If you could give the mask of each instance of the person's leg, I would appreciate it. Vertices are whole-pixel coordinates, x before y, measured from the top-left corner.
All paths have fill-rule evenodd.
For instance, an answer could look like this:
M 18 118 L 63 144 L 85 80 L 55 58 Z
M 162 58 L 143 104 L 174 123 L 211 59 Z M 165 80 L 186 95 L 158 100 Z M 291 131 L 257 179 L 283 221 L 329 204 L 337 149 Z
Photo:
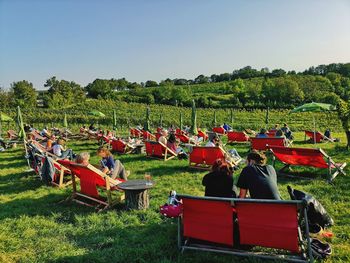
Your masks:
M 62 151 L 62 155 L 59 157 L 63 159 L 67 158 L 71 160 L 74 159 L 73 156 L 73 154 L 72 149 L 67 149 L 66 151 Z
M 125 168 L 122 163 L 118 160 L 116 160 L 115 163 L 115 168 L 113 172 L 112 177 L 114 179 L 116 179 L 117 176 L 122 179 L 127 180 L 127 174 Z

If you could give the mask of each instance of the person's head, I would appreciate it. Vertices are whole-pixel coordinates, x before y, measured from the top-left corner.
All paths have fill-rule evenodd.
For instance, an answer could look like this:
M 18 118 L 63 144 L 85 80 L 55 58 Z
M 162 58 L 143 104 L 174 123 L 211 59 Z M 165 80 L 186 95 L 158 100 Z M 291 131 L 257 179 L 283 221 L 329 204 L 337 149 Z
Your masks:
M 284 127 L 287 127 L 288 126 L 287 123 L 284 123 Z
M 284 135 L 282 130 L 280 129 L 277 130 L 275 135 L 278 137 L 280 137 Z
M 225 162 L 225 161 L 221 159 L 217 159 L 212 166 L 211 170 L 217 174 L 220 175 L 228 176 L 229 175 L 232 173 L 232 169 L 231 171 L 229 164 Z
M 250 165 L 254 164 L 259 165 L 265 165 L 267 160 L 266 156 L 265 154 L 254 150 L 255 151 L 250 152 L 247 157 L 248 164 Z
M 278 129 L 279 125 L 277 124 L 275 124 L 274 128 L 275 126 L 275 129 Z
M 266 134 L 267 132 L 267 130 L 263 128 L 262 128 L 259 133 L 262 134 Z
M 88 165 L 89 164 L 90 154 L 87 152 L 83 152 L 79 154 L 76 157 L 76 163 L 84 165 Z
M 166 137 L 168 134 L 167 130 L 162 130 L 162 133 L 161 131 L 162 136 Z
M 176 142 L 176 138 L 174 133 L 170 133 L 168 140 L 168 142 L 172 143 Z
M 61 145 L 65 145 L 65 140 L 61 138 L 60 137 L 57 141 L 58 144 Z
M 214 135 L 211 140 L 214 144 L 218 143 L 219 141 L 219 139 L 217 135 Z
M 97 155 L 101 157 L 102 158 L 106 158 L 113 155 L 111 153 L 107 148 L 101 147 L 97 150 Z

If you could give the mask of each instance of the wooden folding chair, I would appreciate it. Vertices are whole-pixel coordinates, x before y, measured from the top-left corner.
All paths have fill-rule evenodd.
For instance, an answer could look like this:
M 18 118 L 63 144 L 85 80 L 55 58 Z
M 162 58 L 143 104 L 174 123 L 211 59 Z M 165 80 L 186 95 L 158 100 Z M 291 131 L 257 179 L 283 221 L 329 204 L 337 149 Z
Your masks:
M 177 157 L 177 154 L 161 142 L 149 141 L 145 141 L 146 154 L 147 156 L 148 157 L 160 159 L 166 161 L 167 161 L 176 157 Z
M 122 190 L 118 188 L 118 184 L 125 181 L 121 179 L 113 179 L 99 170 L 90 164 L 86 166 L 72 162 L 68 163 L 70 164 L 66 164 L 71 171 L 72 175 L 72 182 L 73 192 L 70 198 L 73 201 L 87 206 L 94 207 L 100 211 L 110 208 L 124 199 L 124 194 L 120 195 L 121 194 L 117 195 L 118 192 L 122 192 Z M 77 176 L 80 180 L 80 188 L 78 191 L 76 180 Z M 105 197 L 100 194 L 101 191 L 105 192 L 106 196 Z

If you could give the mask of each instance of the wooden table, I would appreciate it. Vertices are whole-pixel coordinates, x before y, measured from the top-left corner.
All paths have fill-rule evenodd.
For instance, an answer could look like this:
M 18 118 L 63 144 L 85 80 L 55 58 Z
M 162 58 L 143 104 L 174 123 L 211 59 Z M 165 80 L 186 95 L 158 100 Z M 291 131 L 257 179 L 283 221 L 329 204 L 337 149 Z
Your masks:
M 118 185 L 118 189 L 119 188 L 125 191 L 125 194 L 126 208 L 130 210 L 131 209 L 135 209 L 139 210 L 146 209 L 149 207 L 149 193 L 148 189 L 152 188 L 154 186 L 154 182 L 152 181 L 140 180 L 129 180 Z M 146 184 L 150 182 L 150 185 Z

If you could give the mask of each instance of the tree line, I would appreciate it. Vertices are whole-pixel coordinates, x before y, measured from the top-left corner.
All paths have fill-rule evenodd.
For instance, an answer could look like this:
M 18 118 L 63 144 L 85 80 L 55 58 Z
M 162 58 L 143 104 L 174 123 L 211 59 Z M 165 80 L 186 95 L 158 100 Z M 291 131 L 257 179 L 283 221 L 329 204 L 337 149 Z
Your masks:
M 271 71 L 267 68 L 258 70 L 249 66 L 236 70 L 231 73 L 213 74 L 209 76 L 200 75 L 192 80 L 182 79 L 166 79 L 158 83 L 152 79 L 142 83 L 130 82 L 124 78 L 116 79 L 96 79 L 84 87 L 74 81 L 58 80 L 55 76 L 48 79 L 44 85 L 49 90 L 37 93 L 33 84 L 26 80 L 13 82 L 9 91 L 0 88 L 0 103 L 4 108 L 18 105 L 25 108 L 37 107 L 37 99 L 41 99 L 45 108 L 56 108 L 69 107 L 78 101 L 83 101 L 88 98 L 99 99 L 109 99 L 120 101 L 153 104 L 164 104 L 184 106 L 190 106 L 193 98 L 196 102 L 198 107 L 225 108 L 264 108 L 268 106 L 272 108 L 290 108 L 304 102 L 315 101 L 337 104 L 337 99 L 349 100 L 350 94 L 350 64 L 333 63 L 328 65 L 320 65 L 316 67 L 312 67 L 302 72 L 291 71 L 287 72 L 282 69 L 275 69 Z

